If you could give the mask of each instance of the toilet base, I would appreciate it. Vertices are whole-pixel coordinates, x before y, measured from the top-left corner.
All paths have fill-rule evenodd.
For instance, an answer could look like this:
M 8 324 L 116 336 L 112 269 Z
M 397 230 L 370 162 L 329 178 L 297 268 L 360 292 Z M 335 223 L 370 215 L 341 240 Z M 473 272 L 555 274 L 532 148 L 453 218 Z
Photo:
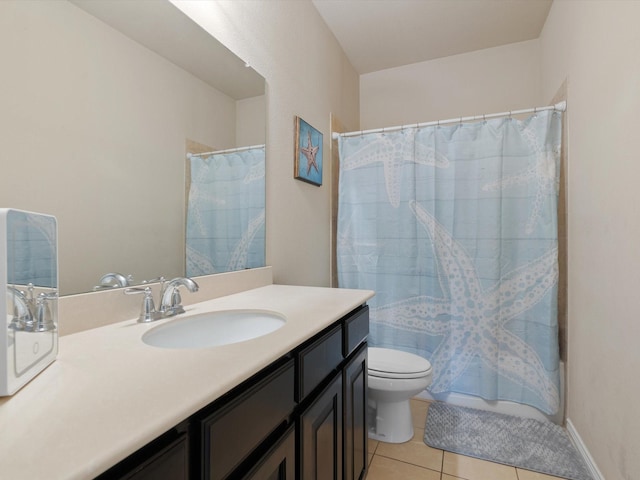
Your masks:
M 409 398 L 406 400 L 393 402 L 375 401 L 370 401 L 370 409 L 368 435 L 369 439 L 390 443 L 405 443 L 413 438 L 414 432 Z

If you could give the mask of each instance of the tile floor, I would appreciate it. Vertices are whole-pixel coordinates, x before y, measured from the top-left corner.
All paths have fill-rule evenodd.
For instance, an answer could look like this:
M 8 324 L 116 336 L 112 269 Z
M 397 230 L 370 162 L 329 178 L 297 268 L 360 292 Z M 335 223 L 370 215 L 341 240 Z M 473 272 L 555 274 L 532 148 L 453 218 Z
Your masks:
M 429 403 L 419 399 L 411 399 L 415 435 L 411 441 L 403 444 L 391 444 L 369 440 L 368 450 L 369 456 L 369 470 L 366 480 L 498 480 L 558 480 L 558 477 L 551 476 L 455 454 L 432 448 L 426 445 L 423 441 L 425 422 Z

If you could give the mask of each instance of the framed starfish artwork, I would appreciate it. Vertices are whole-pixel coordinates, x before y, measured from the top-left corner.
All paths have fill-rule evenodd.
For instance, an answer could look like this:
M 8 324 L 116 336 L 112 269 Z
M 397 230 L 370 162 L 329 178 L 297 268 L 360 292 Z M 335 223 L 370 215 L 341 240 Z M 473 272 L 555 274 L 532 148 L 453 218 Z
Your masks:
M 294 172 L 294 178 L 310 183 L 317 186 L 322 186 L 323 146 L 323 134 L 296 115 L 295 120 L 295 149 Z

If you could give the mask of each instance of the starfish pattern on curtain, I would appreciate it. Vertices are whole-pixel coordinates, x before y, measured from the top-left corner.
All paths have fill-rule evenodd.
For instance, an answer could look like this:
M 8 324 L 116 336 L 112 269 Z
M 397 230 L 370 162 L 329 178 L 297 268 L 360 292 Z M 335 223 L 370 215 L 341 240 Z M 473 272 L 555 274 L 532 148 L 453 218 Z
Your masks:
M 458 392 L 480 396 L 492 400 L 513 400 L 534 406 L 552 415 L 559 406 L 559 366 L 557 332 L 557 208 L 561 115 L 555 112 L 541 112 L 521 121 L 510 118 L 394 132 L 340 138 L 340 169 L 338 235 L 338 274 L 340 287 L 373 289 L 377 295 L 371 300 L 371 345 L 410 351 L 430 360 L 434 368 L 431 393 Z
M 264 187 L 265 167 L 264 146 L 234 152 L 213 154 L 205 158 L 191 157 L 191 180 L 188 199 L 187 215 L 186 254 L 187 276 L 194 276 L 264 266 L 265 262 L 265 191 Z

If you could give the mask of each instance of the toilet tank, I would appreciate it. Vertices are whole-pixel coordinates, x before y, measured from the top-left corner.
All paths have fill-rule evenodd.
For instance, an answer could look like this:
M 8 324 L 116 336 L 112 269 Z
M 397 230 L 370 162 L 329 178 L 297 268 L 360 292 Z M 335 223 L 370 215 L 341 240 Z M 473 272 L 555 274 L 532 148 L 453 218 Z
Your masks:
M 54 216 L 7 208 L 0 208 L 0 312 L 5 312 L 0 318 L 0 396 L 12 395 L 55 360 L 58 350 L 58 274 L 57 251 L 57 223 Z

